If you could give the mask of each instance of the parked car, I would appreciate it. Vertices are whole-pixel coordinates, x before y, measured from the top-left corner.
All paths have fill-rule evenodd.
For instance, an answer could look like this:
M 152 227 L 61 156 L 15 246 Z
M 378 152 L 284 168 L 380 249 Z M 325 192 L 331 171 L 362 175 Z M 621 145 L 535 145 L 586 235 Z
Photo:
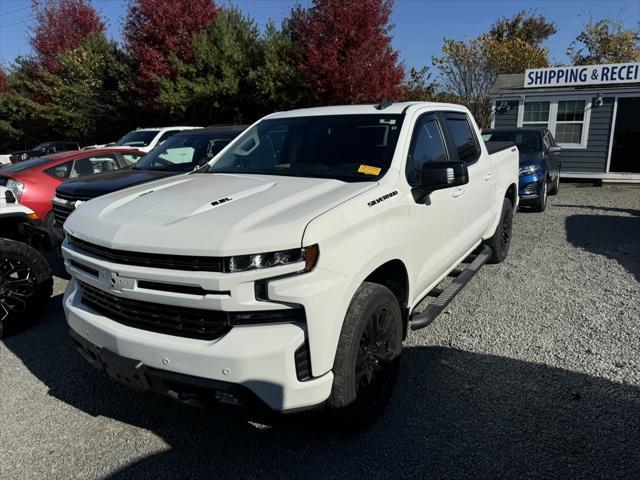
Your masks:
M 144 153 L 127 149 L 102 149 L 100 150 L 65 152 L 28 160 L 20 163 L 5 167 L 0 172 L 0 186 L 6 187 L 11 190 L 19 202 L 32 210 L 38 218 L 47 224 L 53 225 L 53 217 L 51 213 L 51 199 L 55 193 L 55 188 L 65 180 L 123 168 L 134 164 Z
M 147 153 L 173 135 L 184 130 L 190 130 L 202 128 L 203 127 L 185 126 L 174 126 L 174 127 L 140 128 L 128 133 L 116 142 L 113 146 L 120 147 L 130 147 Z
M 519 196 L 521 205 L 531 207 L 535 211 L 541 212 L 545 210 L 547 205 L 547 195 L 556 195 L 559 191 L 561 163 L 558 153 L 562 150 L 556 143 L 550 131 L 545 128 L 501 128 L 483 130 L 483 140 L 490 141 L 514 142 L 518 148 L 520 156 Z
M 132 167 L 68 181 L 57 186 L 55 196 L 52 200 L 53 212 L 55 221 L 51 238 L 59 244 L 63 238 L 62 224 L 75 209 L 79 205 L 93 198 L 143 183 L 191 171 L 209 161 L 247 127 L 239 125 L 237 126 L 215 127 L 180 132 L 168 139 L 140 160 Z
M 80 150 L 80 146 L 77 142 L 63 141 L 55 141 L 51 142 L 46 142 L 42 143 L 30 150 L 16 151 L 11 153 L 10 158 L 11 163 L 16 163 L 24 161 L 31 158 L 34 158 L 57 153 L 74 150 Z
M 158 391 L 191 405 L 228 404 L 285 412 L 320 408 L 345 425 L 362 426 L 381 415 L 393 392 L 405 331 L 427 326 L 485 261 L 503 262 L 510 247 L 512 216 L 517 203 L 518 155 L 516 146 L 485 145 L 467 108 L 450 104 L 414 102 L 372 105 L 315 108 L 270 114 L 240 135 L 206 166 L 189 174 L 157 181 L 96 198 L 72 213 L 63 227 L 67 236 L 61 248 L 71 278 L 62 301 L 72 337 L 84 357 L 120 383 L 136 389 Z M 419 313 L 416 307 L 433 294 L 437 301 Z M 441 291 L 436 286 L 449 275 L 457 279 Z
M 33 221 L 33 211 L 19 204 L 13 192 L 5 187 L 0 187 L 0 282 L 0 339 L 10 333 L 9 327 L 16 326 L 33 321 L 46 303 L 52 292 L 52 277 L 51 270 L 45 258 L 34 248 L 24 243 L 8 238 L 18 233 L 16 228 L 17 222 L 28 222 Z

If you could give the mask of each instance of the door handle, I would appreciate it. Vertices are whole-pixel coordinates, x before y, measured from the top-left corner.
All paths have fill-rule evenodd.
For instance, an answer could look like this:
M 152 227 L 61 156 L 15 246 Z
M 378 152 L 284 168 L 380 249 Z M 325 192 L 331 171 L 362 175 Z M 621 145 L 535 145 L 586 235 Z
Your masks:
M 455 199 L 456 198 L 460 196 L 464 193 L 464 189 L 459 187 L 453 190 L 452 195 Z
M 492 177 L 492 172 L 488 172 L 483 178 L 485 181 L 489 181 Z

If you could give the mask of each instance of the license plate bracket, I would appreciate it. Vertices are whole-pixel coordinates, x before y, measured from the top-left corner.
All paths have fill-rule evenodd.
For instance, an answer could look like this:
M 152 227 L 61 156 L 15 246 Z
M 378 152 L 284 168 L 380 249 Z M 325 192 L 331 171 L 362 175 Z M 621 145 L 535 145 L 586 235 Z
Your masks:
M 107 374 L 115 381 L 135 390 L 141 391 L 145 391 L 149 389 L 149 384 L 145 372 L 146 368 L 141 361 L 123 357 L 105 348 L 101 348 L 98 353 L 98 357 L 103 368 Z

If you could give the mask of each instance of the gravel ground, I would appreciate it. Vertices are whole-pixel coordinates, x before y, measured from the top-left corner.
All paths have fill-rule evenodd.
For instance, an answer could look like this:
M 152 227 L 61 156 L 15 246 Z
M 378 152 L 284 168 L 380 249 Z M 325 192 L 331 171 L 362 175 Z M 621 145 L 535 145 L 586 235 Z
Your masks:
M 485 266 L 432 326 L 408 336 L 400 381 L 388 412 L 372 429 L 358 435 L 340 435 L 297 428 L 273 428 L 184 407 L 157 395 L 139 395 L 109 381 L 80 358 L 68 341 L 60 302 L 65 280 L 56 280 L 56 296 L 39 325 L 0 342 L 0 476 L 3 480 L 53 478 L 125 478 L 146 479 L 211 477 L 346 478 L 640 478 L 640 189 L 632 187 L 594 187 L 563 184 L 559 196 L 550 198 L 550 208 L 542 214 L 522 212 L 515 216 L 513 247 L 505 264 Z

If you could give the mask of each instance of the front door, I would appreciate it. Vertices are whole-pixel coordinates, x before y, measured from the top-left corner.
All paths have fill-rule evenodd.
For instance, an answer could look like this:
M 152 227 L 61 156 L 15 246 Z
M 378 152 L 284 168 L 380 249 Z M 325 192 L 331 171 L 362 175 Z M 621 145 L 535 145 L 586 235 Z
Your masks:
M 611 153 L 610 172 L 631 173 L 640 173 L 640 97 L 628 97 L 624 98 L 618 98 L 617 112 L 615 122 L 615 128 Z

